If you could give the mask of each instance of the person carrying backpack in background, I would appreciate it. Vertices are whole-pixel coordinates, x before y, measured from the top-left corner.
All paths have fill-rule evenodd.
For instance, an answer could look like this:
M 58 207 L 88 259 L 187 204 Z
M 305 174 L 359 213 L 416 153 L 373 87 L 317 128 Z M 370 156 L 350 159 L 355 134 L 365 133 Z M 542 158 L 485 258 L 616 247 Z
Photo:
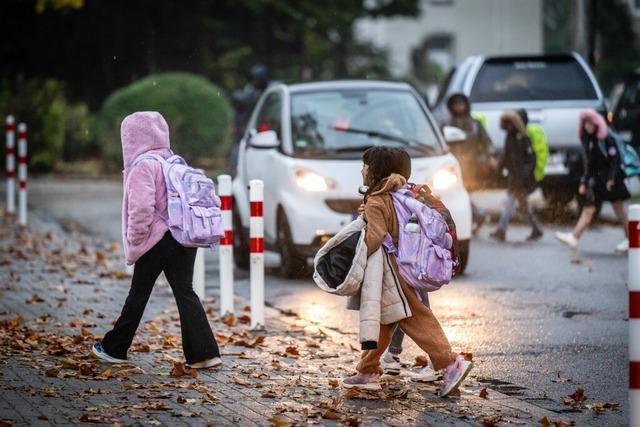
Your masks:
M 401 290 L 409 315 L 395 324 L 379 324 L 379 335 L 376 343 L 362 352 L 360 361 L 356 368 L 358 373 L 343 380 L 343 384 L 349 388 L 380 389 L 379 378 L 382 372 L 380 358 L 389 345 L 394 329 L 398 327 L 411 338 L 423 350 L 427 352 L 435 370 L 443 370 L 444 384 L 440 396 L 446 396 L 459 386 L 472 368 L 474 364 L 452 351 L 450 344 L 439 323 L 430 309 L 425 306 L 416 292 L 401 275 L 395 256 L 391 255 L 387 257 L 391 265 L 393 276 Z M 364 152 L 362 169 L 363 185 L 368 187 L 364 200 L 364 218 L 367 224 L 364 239 L 368 257 L 381 249 L 387 238 L 397 249 L 400 235 L 399 222 L 391 193 L 405 186 L 411 173 L 410 158 L 406 151 L 398 148 L 380 147 L 373 147 Z M 382 308 L 386 304 L 384 291 L 380 301 Z
M 535 159 L 534 178 L 536 183 L 541 182 L 545 175 L 545 169 L 548 159 L 549 153 L 549 149 L 546 135 L 541 125 L 529 123 L 529 118 L 526 109 L 520 109 L 516 111 L 525 125 L 527 135 L 530 139 L 532 148 L 535 155 Z
M 507 169 L 507 198 L 505 207 L 500 217 L 497 229 L 489 236 L 500 241 L 505 241 L 509 222 L 516 210 L 516 205 L 526 212 L 533 230 L 526 240 L 531 241 L 540 239 L 543 235 L 542 227 L 527 199 L 528 195 L 534 190 L 536 184 L 534 174 L 536 163 L 536 158 L 523 121 L 515 111 L 507 110 L 502 115 L 500 121 L 501 128 L 506 131 L 506 137 L 503 155 L 498 164 L 499 170 Z
M 126 117 L 121 124 L 121 136 L 124 166 L 124 193 L 122 213 L 123 241 L 127 265 L 135 264 L 130 290 L 120 316 L 112 328 L 101 341 L 94 343 L 92 351 L 101 360 L 111 363 L 124 362 L 157 278 L 163 271 L 171 287 L 179 310 L 182 338 L 182 345 L 187 364 L 194 368 L 208 368 L 222 364 L 219 349 L 202 305 L 192 286 L 192 281 L 196 251 L 196 247 L 185 247 L 177 241 L 169 230 L 168 194 L 163 164 L 154 158 L 168 159 L 174 155 L 170 149 L 168 124 L 159 112 L 136 112 Z
M 487 177 L 494 158 L 494 146 L 482 123 L 471 115 L 469 98 L 465 95 L 458 93 L 450 96 L 447 101 L 450 117 L 448 125 L 456 127 L 464 131 L 467 135 L 465 142 L 458 143 L 449 147 L 460 164 L 464 184 L 468 191 L 482 188 L 482 180 Z M 476 235 L 486 220 L 486 215 L 475 203 L 471 202 L 473 227 L 473 234 Z
M 579 218 L 572 232 L 564 233 L 559 231 L 554 235 L 559 241 L 572 248 L 576 248 L 580 238 L 591 222 L 598 206 L 605 201 L 611 202 L 614 211 L 621 223 L 627 237 L 628 237 L 627 223 L 627 216 L 623 202 L 631 197 L 624 181 L 625 174 L 621 166 L 621 158 L 620 147 L 615 141 L 616 136 L 610 131 L 604 118 L 594 110 L 583 110 L 580 115 L 579 128 L 578 132 L 583 148 L 584 170 L 580 183 L 578 194 L 583 208 Z M 628 238 L 626 238 L 616 246 L 616 250 L 623 251 L 628 250 Z

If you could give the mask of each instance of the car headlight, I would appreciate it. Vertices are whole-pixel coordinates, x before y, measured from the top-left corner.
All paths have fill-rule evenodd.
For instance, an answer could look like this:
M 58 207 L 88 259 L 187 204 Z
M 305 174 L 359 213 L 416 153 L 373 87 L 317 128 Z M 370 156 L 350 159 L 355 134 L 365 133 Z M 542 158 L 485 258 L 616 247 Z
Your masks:
M 432 180 L 432 186 L 434 190 L 444 190 L 448 189 L 452 187 L 457 183 L 458 179 L 456 168 L 451 166 L 452 167 L 448 167 L 440 169 L 433 175 Z
M 316 173 L 308 171 L 302 170 L 297 170 L 295 174 L 295 182 L 301 189 L 312 192 L 319 192 L 328 190 L 331 186 L 331 182 L 320 175 Z

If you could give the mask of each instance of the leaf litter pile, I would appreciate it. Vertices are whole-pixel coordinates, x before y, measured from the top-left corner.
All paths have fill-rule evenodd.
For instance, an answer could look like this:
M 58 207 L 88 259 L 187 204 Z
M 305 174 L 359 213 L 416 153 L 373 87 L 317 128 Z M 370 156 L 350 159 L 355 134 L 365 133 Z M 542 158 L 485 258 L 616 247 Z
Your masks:
M 466 420 L 472 424 L 491 425 L 517 421 L 520 415 L 492 406 L 487 408 L 477 402 L 489 402 L 487 389 L 464 390 L 461 397 L 438 399 L 438 384 L 411 383 L 406 377 L 383 377 L 383 391 L 344 390 L 339 379 L 353 373 L 360 349 L 352 342 L 334 340 L 328 331 L 297 318 L 291 320 L 269 319 L 269 332 L 249 331 L 250 315 L 248 307 L 241 307 L 237 316 L 220 317 L 212 299 L 205 301 L 205 308 L 223 356 L 224 366 L 218 369 L 194 370 L 185 365 L 182 353 L 178 313 L 169 288 L 160 283 L 156 286 L 129 354 L 129 363 L 105 365 L 91 355 L 90 346 L 107 331 L 115 320 L 128 291 L 130 278 L 122 271 L 124 267 L 118 245 L 94 240 L 82 235 L 68 235 L 57 232 L 39 233 L 29 229 L 18 229 L 0 212 L 0 346 L 0 391 L 17 393 L 37 407 L 56 407 L 54 412 L 42 410 L 37 419 L 66 419 L 72 423 L 127 425 L 173 425 L 179 417 L 212 424 L 254 423 L 281 426 L 334 423 L 355 426 L 381 420 L 393 424 L 434 424 L 446 420 Z M 578 398 L 575 405 L 595 413 L 615 409 L 616 403 L 586 404 Z M 1 426 L 36 421 L 6 418 L 2 413 Z M 425 366 L 426 358 L 416 358 L 415 367 Z M 22 380 L 35 375 L 34 381 Z

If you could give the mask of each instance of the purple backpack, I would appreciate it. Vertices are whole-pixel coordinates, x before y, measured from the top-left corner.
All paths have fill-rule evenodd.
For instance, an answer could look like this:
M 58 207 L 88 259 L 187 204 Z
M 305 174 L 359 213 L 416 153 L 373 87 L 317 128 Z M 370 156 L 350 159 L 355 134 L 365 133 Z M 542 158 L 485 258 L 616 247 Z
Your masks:
M 215 195 L 213 181 L 205 175 L 203 170 L 189 167 L 183 158 L 177 155 L 173 155 L 167 159 L 155 154 L 143 154 L 134 161 L 132 167 L 146 159 L 154 159 L 160 162 L 164 173 L 168 199 L 168 223 L 172 236 L 181 244 L 186 247 L 208 247 L 215 248 L 224 234 L 219 197 Z
M 396 256 L 400 274 L 412 288 L 429 292 L 437 290 L 451 280 L 453 272 L 453 264 L 452 253 L 453 237 L 449 234 L 447 223 L 440 213 L 414 198 L 412 191 L 406 186 L 391 194 L 399 225 L 398 248 L 394 245 L 390 235 L 386 236 L 383 244 L 387 252 Z

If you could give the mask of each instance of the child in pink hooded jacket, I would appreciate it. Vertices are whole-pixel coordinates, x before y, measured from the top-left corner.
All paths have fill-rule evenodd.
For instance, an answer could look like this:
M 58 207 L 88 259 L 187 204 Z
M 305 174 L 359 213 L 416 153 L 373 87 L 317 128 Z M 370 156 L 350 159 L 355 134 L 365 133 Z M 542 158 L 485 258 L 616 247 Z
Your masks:
M 221 363 L 219 350 L 201 303 L 192 287 L 192 280 L 196 249 L 183 247 L 172 236 L 168 229 L 167 194 L 164 174 L 161 163 L 154 159 L 145 159 L 135 163 L 136 159 L 144 154 L 157 154 L 165 158 L 171 156 L 168 125 L 159 112 L 136 112 L 126 117 L 121 124 L 121 139 L 123 150 L 124 172 L 124 191 L 122 217 L 124 250 L 127 264 L 135 264 L 130 291 L 122 311 L 112 330 L 105 335 L 102 341 L 94 343 L 93 352 L 104 361 L 116 363 L 126 360 L 128 351 L 159 273 L 164 272 L 174 294 L 180 315 L 183 349 L 187 363 L 193 368 L 204 368 L 216 366 Z

